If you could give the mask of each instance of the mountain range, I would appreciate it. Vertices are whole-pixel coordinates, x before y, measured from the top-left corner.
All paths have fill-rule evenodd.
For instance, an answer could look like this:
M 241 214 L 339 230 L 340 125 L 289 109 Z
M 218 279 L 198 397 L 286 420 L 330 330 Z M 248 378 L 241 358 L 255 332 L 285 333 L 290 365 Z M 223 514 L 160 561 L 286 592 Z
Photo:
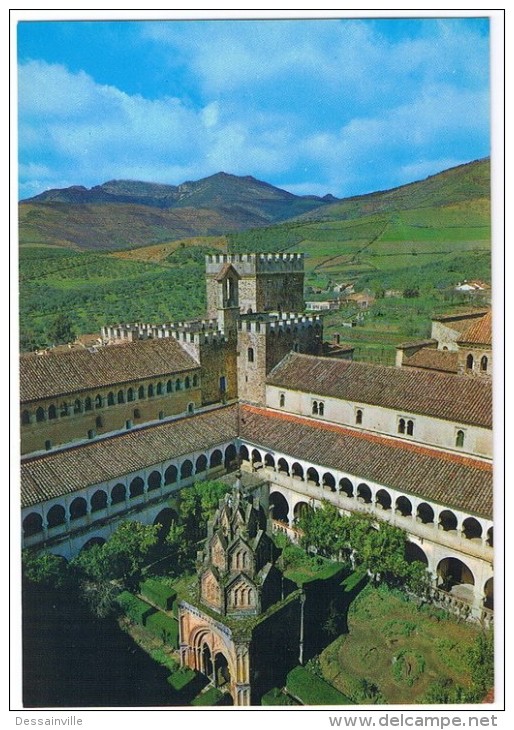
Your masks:
M 455 204 L 473 205 L 489 197 L 489 159 L 484 159 L 459 166 L 420 181 L 389 190 L 343 199 L 332 196 L 298 196 L 250 176 L 237 176 L 221 172 L 201 180 L 185 182 L 177 186 L 128 180 L 113 180 L 89 189 L 79 186 L 50 190 L 19 202 L 19 245 L 55 245 L 80 250 L 121 250 L 192 237 L 218 235 L 269 226 L 287 221 L 351 220 L 377 213 Z

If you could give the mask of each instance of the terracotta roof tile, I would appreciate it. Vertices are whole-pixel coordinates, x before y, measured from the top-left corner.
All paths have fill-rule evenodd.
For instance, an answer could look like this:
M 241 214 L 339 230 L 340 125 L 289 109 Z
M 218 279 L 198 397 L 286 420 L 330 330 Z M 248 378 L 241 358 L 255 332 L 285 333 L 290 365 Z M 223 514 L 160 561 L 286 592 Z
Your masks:
M 271 372 L 267 379 L 268 384 L 323 396 L 333 397 L 364 404 L 372 404 L 414 413 L 428 415 L 438 418 L 490 428 L 492 424 L 492 398 L 491 383 L 484 379 L 460 377 L 455 375 L 404 368 L 388 367 L 366 363 L 290 353 Z
M 467 344 L 486 345 L 491 346 L 492 342 L 492 312 L 490 311 L 482 318 L 473 322 L 460 336 L 457 341 L 460 344 Z
M 200 451 L 233 439 L 237 433 L 237 406 L 230 406 L 142 429 L 135 430 L 113 437 L 23 461 L 21 467 L 21 496 L 22 508 L 83 489 L 92 485 L 119 478 L 123 475 L 187 454 Z
M 84 350 L 72 350 L 62 353 L 48 353 L 41 355 L 22 355 L 20 359 L 20 394 L 22 402 L 35 400 L 107 386 L 117 383 L 129 382 L 151 377 L 155 377 L 200 368 L 199 363 L 183 349 L 179 342 L 172 338 L 165 338 L 127 343 L 114 347 L 104 347 L 95 352 Z
M 250 443 L 325 467 L 340 470 L 356 476 L 362 481 L 369 480 L 444 505 L 487 518 L 492 518 L 493 500 L 492 467 L 490 463 L 462 455 L 450 454 L 396 439 L 387 438 L 280 412 L 244 405 L 241 410 L 241 437 Z
M 402 363 L 402 367 L 412 367 L 456 374 L 458 370 L 458 351 L 439 350 L 428 348 L 423 348 L 409 357 L 404 359 Z

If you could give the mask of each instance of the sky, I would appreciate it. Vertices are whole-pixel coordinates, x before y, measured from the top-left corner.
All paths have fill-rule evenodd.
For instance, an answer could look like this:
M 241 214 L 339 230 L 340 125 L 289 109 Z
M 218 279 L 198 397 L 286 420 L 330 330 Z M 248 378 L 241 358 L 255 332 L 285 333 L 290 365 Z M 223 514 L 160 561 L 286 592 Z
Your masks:
M 490 154 L 490 101 L 489 22 L 487 18 L 455 18 L 275 20 L 20 21 L 17 26 L 18 60 L 19 198 L 27 198 L 49 189 L 80 185 L 91 187 L 115 178 L 175 184 L 206 177 L 221 171 L 238 175 L 250 175 L 296 194 L 348 196 L 395 187 Z

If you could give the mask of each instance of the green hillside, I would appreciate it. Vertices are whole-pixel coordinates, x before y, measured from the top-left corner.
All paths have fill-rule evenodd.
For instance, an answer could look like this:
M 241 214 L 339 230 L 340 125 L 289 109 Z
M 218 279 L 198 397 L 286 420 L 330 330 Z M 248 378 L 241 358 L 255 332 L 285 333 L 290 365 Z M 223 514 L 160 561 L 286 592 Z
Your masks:
M 356 356 L 391 362 L 396 342 L 428 334 L 429 316 L 466 303 L 450 289 L 460 280 L 475 278 L 491 281 L 490 244 L 489 162 L 485 160 L 465 165 L 402 188 L 329 204 L 305 217 L 272 226 L 218 236 L 178 240 L 165 239 L 156 246 L 145 246 L 117 253 L 83 251 L 44 245 L 41 240 L 31 240 L 26 228 L 20 244 L 20 320 L 22 349 L 31 349 L 53 343 L 55 320 L 65 311 L 76 334 L 97 332 L 103 324 L 140 320 L 159 322 L 203 315 L 205 300 L 203 261 L 205 253 L 222 250 L 233 252 L 303 252 L 306 257 L 306 300 L 334 298 L 334 285 L 350 281 L 357 292 L 366 290 L 376 297 L 375 305 L 359 317 L 358 326 L 344 331 L 344 339 L 357 347 Z M 350 304 L 324 318 L 327 337 L 340 329 L 341 323 L 357 316 L 356 308 Z M 111 212 L 105 220 L 104 244 L 116 230 L 115 208 L 121 216 L 126 205 L 103 206 Z M 63 242 L 87 224 L 79 215 L 62 234 Z M 384 296 L 386 290 L 396 290 L 401 296 L 390 299 Z M 155 215 L 178 213 L 153 209 Z M 31 204 L 22 205 L 30 212 Z M 403 297 L 405 291 L 415 295 Z M 137 239 L 137 226 L 132 237 Z

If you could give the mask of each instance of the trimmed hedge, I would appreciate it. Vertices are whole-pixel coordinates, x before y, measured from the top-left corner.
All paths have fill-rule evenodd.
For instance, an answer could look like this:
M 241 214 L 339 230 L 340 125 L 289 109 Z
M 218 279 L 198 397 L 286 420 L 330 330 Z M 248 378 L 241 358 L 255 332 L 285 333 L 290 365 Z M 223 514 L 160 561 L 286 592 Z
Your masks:
M 176 619 L 165 614 L 159 611 L 156 611 L 148 617 L 145 625 L 148 630 L 174 648 L 178 648 L 178 623 Z
M 302 666 L 297 666 L 287 674 L 287 681 L 286 688 L 292 695 L 300 700 L 304 705 L 349 705 L 355 703 L 329 684 L 312 673 Z
M 155 579 L 147 579 L 141 584 L 140 589 L 141 594 L 150 601 L 163 610 L 171 610 L 175 601 L 177 595 L 175 590 L 169 586 Z
M 350 593 L 358 587 L 361 582 L 363 583 L 367 581 L 368 577 L 366 572 L 361 570 L 357 570 L 352 573 L 346 578 L 342 581 L 341 585 L 344 589 L 346 593 Z
M 135 622 L 144 626 L 146 625 L 148 619 L 152 614 L 157 613 L 156 609 L 127 591 L 124 591 L 117 596 L 117 601 L 126 615 Z
M 192 670 L 186 667 L 182 667 L 176 671 L 171 674 L 167 679 L 167 681 L 175 690 L 179 691 L 185 688 L 189 684 L 196 679 L 196 673 Z
M 283 692 L 279 689 L 275 687 L 263 695 L 261 699 L 261 706 L 292 706 L 299 704 L 293 698 Z

